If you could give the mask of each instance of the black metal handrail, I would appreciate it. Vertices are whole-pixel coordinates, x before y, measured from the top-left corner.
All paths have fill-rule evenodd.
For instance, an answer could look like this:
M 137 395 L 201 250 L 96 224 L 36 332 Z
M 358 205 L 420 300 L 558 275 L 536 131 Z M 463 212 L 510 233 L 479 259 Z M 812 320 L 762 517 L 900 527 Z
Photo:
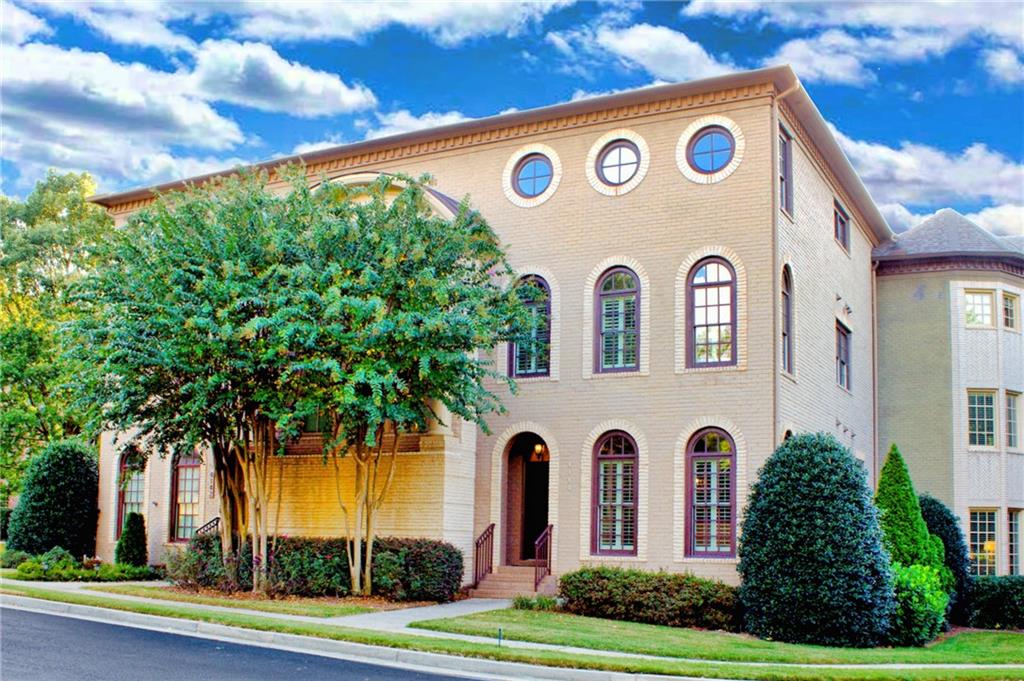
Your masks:
M 485 576 L 493 571 L 493 539 L 495 526 L 492 522 L 480 535 L 475 541 L 474 554 L 474 572 L 473 587 L 476 588 Z
M 537 591 L 541 583 L 545 577 L 551 574 L 551 543 L 553 527 L 550 523 L 534 542 L 535 572 L 534 590 Z
M 218 530 L 220 522 L 220 517 L 216 517 L 199 527 L 195 532 L 196 535 L 202 535 L 215 532 Z

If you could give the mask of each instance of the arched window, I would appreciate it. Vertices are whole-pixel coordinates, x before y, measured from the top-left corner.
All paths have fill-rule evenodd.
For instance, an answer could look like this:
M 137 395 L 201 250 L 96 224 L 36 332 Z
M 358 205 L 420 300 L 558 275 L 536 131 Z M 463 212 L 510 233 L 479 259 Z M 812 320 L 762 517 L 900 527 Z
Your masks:
M 690 440 L 687 453 L 687 501 L 686 514 L 687 522 L 686 555 L 690 557 L 732 557 L 735 553 L 735 446 L 730 436 L 720 429 L 710 428 L 699 432 Z
M 636 555 L 637 543 L 638 449 L 632 437 L 621 431 L 610 431 L 602 436 L 595 445 L 594 451 L 592 503 L 592 554 Z
M 790 266 L 786 265 L 783 269 L 781 295 L 782 318 L 781 333 L 782 370 L 793 375 L 794 371 L 793 324 L 792 278 Z
M 545 376 L 549 374 L 550 364 L 550 290 L 546 281 L 539 276 L 531 275 L 519 280 L 519 290 L 529 313 L 529 327 L 527 331 L 529 338 L 511 345 L 509 373 L 515 377 Z
M 597 327 L 595 353 L 595 372 L 635 371 L 638 367 L 639 357 L 639 280 L 633 271 L 623 267 L 616 267 L 607 271 L 598 282 L 596 300 L 595 323 Z
M 200 459 L 195 455 L 175 457 L 172 469 L 171 502 L 171 541 L 188 541 L 193 536 L 198 525 L 199 515 L 200 485 Z
M 688 281 L 689 303 L 688 309 L 689 345 L 688 366 L 693 367 L 708 367 L 732 365 L 736 364 L 736 300 L 735 273 L 730 263 L 720 258 L 708 258 L 697 263 L 691 271 Z
M 120 537 L 123 526 L 128 513 L 143 513 L 144 495 L 144 471 L 130 467 L 128 463 L 128 455 L 126 454 L 121 457 L 119 465 L 117 518 L 116 537 Z

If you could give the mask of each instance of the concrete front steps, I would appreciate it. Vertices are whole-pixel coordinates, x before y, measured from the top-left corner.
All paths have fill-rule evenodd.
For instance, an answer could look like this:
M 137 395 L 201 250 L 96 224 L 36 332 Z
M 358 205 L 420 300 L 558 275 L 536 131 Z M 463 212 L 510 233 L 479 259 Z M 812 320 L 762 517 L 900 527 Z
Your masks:
M 534 590 L 535 568 L 531 566 L 496 566 L 494 572 L 487 575 L 482 579 L 478 587 L 470 590 L 470 596 L 476 598 L 492 598 L 507 599 L 520 595 L 533 596 L 538 594 L 547 595 L 555 595 L 557 591 L 557 580 L 552 576 L 545 577 L 536 591 Z

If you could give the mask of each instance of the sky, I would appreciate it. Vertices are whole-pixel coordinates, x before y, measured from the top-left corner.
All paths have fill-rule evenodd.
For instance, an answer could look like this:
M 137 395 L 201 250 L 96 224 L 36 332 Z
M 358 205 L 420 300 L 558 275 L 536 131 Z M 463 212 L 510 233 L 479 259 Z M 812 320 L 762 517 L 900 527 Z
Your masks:
M 278 0 L 127 0 L 123 2 L 0 0 L 0 191 L 23 197 L 50 168 L 92 172 L 103 193 L 172 180 L 308 150 L 654 84 L 700 79 L 734 71 L 786 63 L 792 65 L 892 227 L 901 232 L 943 207 L 953 207 L 996 234 L 1024 234 L 1024 2 L 777 2 L 707 0 L 673 3 L 539 1 L 501 2 L 313 2 Z

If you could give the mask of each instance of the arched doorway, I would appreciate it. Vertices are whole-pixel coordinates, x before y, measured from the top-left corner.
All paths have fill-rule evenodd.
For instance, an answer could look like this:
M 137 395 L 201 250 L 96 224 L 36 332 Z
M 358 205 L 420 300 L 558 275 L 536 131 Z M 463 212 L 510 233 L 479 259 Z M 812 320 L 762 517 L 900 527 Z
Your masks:
M 505 563 L 511 565 L 530 565 L 535 558 L 535 541 L 546 528 L 548 523 L 549 465 L 550 454 L 545 440 L 533 433 L 521 433 L 512 439 L 507 449 L 505 496 L 505 544 L 504 551 Z

